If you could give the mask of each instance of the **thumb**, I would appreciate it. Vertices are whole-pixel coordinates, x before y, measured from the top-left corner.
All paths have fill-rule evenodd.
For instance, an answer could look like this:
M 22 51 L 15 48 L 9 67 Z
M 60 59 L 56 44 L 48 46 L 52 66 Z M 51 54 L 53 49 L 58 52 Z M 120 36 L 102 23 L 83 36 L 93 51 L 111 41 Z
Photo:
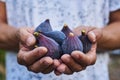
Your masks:
M 31 46 L 35 44 L 35 37 L 34 36 L 29 34 L 28 39 L 27 37 L 26 44 L 27 46 Z
M 100 29 L 95 29 L 91 31 L 88 32 L 88 36 L 91 42 L 92 40 L 93 43 L 97 41 L 101 38 L 102 34 L 102 29 L 98 28 Z
M 88 37 L 90 40 L 90 41 L 94 43 L 95 41 L 96 43 L 96 36 L 94 32 L 93 31 L 89 31 L 91 32 L 88 32 Z
M 31 46 L 35 44 L 36 40 L 33 34 L 34 30 L 33 28 L 20 28 L 18 32 L 19 36 L 20 43 L 26 46 Z

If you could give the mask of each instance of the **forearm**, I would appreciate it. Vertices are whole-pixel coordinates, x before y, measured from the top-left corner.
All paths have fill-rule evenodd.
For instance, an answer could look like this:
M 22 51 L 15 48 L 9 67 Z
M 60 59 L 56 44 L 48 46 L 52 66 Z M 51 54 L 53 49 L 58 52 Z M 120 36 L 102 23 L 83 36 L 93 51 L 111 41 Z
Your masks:
M 18 50 L 18 40 L 16 35 L 17 29 L 6 24 L 7 23 L 0 22 L 0 49 L 9 50 L 15 51 Z
M 102 36 L 98 41 L 98 49 L 107 50 L 120 49 L 120 21 L 116 21 L 116 22 L 111 23 L 106 26 L 106 27 L 102 29 L 103 31 L 103 35 Z
M 13 50 L 11 51 L 19 49 L 18 48 L 18 40 L 16 36 L 16 33 L 17 29 L 12 27 L 7 24 L 7 19 L 6 12 L 7 14 L 6 10 L 6 6 L 4 2 L 0 2 L 0 49 L 9 50 Z

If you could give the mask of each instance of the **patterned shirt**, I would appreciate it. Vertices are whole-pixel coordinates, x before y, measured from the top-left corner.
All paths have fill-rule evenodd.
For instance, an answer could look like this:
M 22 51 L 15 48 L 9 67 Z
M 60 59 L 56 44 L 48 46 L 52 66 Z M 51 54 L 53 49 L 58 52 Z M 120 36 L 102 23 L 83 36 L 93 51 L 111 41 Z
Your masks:
M 9 25 L 15 26 L 16 27 L 27 26 L 31 27 L 32 26 L 36 27 L 37 26 L 46 19 L 50 19 L 51 24 L 53 29 L 56 30 L 61 30 L 62 27 L 64 23 L 68 24 L 69 25 L 71 29 L 73 29 L 77 26 L 95 26 L 99 28 L 103 27 L 108 24 L 109 19 L 109 15 L 111 11 L 114 11 L 120 8 L 120 0 L 6 0 L 6 4 L 7 16 Z M 110 53 L 102 53 L 97 55 L 97 60 L 95 64 L 95 65 L 87 67 L 87 69 L 83 71 L 79 72 L 77 72 L 71 75 L 67 75 L 63 74 L 61 76 L 57 76 L 52 72 L 49 74 L 44 74 L 40 73 L 36 74 L 27 70 L 26 67 L 22 66 L 17 63 L 16 54 L 12 52 L 8 52 L 6 58 L 7 78 L 7 80 L 109 80 L 108 71 L 108 62 L 109 58 L 108 54 Z

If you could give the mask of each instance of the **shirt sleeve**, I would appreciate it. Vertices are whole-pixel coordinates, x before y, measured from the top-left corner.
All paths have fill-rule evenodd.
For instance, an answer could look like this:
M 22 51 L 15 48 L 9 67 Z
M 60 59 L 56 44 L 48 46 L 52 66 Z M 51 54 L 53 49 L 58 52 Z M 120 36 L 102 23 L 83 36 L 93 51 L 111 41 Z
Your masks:
M 5 0 L 0 0 L 1 2 L 5 2 Z
M 110 5 L 109 3 L 110 9 L 110 11 L 114 11 L 120 9 L 120 0 L 110 0 Z

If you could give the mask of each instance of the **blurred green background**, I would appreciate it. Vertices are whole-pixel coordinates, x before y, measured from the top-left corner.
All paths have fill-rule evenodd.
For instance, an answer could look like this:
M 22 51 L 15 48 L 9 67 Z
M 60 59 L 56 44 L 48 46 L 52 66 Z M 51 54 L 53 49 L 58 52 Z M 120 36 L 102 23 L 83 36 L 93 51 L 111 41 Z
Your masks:
M 109 68 L 109 70 L 110 80 L 120 80 L 120 55 L 118 54 L 110 54 Z
M 6 73 L 5 68 L 5 51 L 0 50 L 0 80 L 5 80 L 5 71 Z
M 110 58 L 109 69 L 110 80 L 120 80 L 120 55 L 116 54 L 110 54 Z M 6 73 L 5 68 L 5 51 L 0 50 L 0 80 L 5 80 L 5 73 L 6 75 L 5 71 Z

